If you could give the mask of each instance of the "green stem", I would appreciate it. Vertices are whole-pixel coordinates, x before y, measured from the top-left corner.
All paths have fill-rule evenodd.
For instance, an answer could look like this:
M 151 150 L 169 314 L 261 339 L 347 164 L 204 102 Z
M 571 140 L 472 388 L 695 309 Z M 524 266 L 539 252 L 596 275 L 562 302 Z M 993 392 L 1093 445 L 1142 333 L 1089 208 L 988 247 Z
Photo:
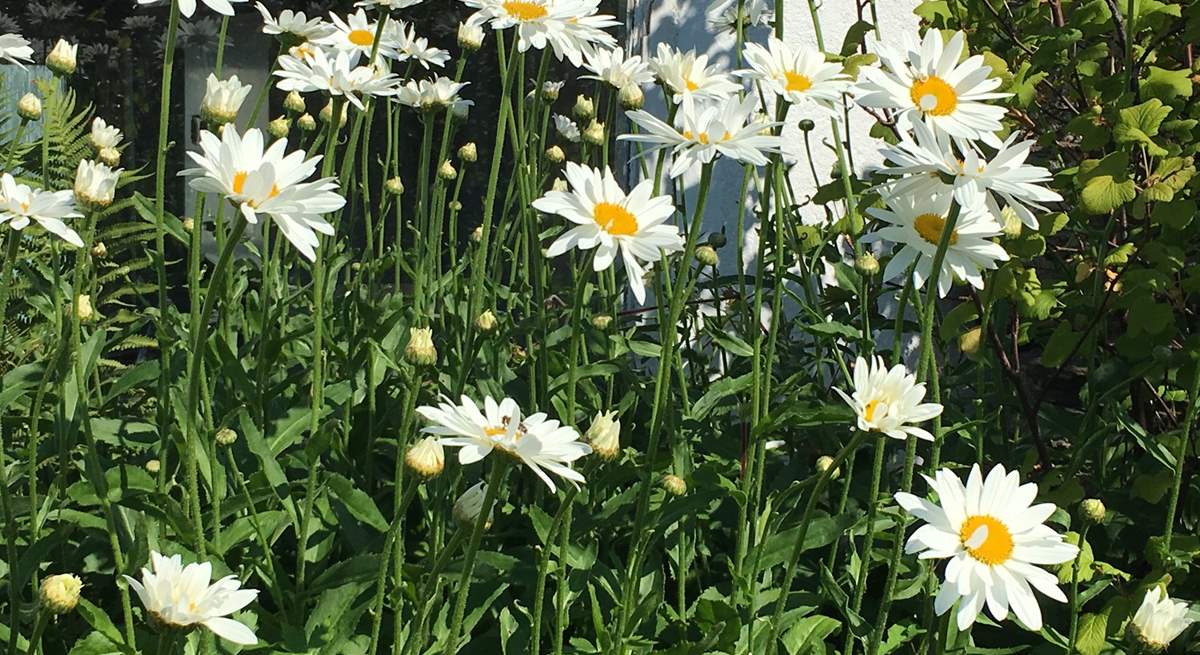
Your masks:
M 50 612 L 44 609 L 39 611 L 31 638 L 30 638 L 26 652 L 27 655 L 35 655 L 38 651 L 38 647 L 50 617 Z M 17 640 L 13 638 L 13 644 Z
M 1067 654 L 1071 655 L 1076 652 L 1076 648 L 1078 629 L 1079 608 L 1078 601 L 1079 571 L 1088 532 L 1091 526 L 1090 522 L 1086 522 L 1081 529 L 1079 536 L 1079 552 L 1072 563 L 1071 576 L 1071 587 L 1069 599 L 1070 617 L 1070 625 Z
M 459 641 L 473 574 L 476 557 L 483 533 L 491 515 L 493 505 L 500 487 L 508 470 L 509 463 L 504 456 L 497 454 L 493 459 L 491 471 L 486 487 L 485 496 L 465 551 L 463 568 L 461 573 L 443 655 L 454 655 L 459 652 Z
M 0 502 L 5 524 L 6 552 L 6 560 L 11 563 L 7 583 L 9 595 L 9 631 L 15 635 L 19 627 L 19 588 L 12 579 L 13 575 L 11 571 L 17 561 L 17 522 L 14 514 L 10 495 L 7 462 L 7 446 L 3 434 L 3 421 L 0 419 Z M 4 343 L 7 324 L 7 309 L 13 271 L 21 240 L 21 233 L 10 226 L 7 232 L 5 254 L 5 258 L 0 264 L 0 346 Z M 16 652 L 16 636 L 10 642 L 9 653 Z M 31 509 L 36 514 L 36 508 Z
M 1182 432 L 1179 438 L 1179 444 L 1175 454 L 1175 464 L 1173 481 L 1164 529 L 1163 541 L 1165 550 L 1169 552 L 1172 540 L 1177 509 L 1182 487 L 1183 471 L 1189 448 L 1191 436 L 1197 413 L 1200 396 L 1200 361 L 1195 361 L 1194 364 L 1193 377 L 1188 399 L 1188 407 Z
M 864 544 L 860 556 L 860 563 L 850 610 L 857 614 L 861 611 L 866 591 L 866 581 L 870 566 L 871 555 L 874 545 L 876 533 L 875 526 L 879 501 L 879 494 L 886 447 L 886 436 L 876 435 L 870 491 L 868 499 L 868 511 Z M 852 631 L 847 631 L 842 655 L 852 655 L 856 643 Z

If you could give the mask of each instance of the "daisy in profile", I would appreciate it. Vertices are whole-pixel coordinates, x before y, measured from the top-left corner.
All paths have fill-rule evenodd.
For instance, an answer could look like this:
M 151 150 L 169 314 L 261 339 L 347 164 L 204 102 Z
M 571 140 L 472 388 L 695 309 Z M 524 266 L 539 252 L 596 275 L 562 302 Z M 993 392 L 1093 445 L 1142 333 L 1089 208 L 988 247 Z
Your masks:
M 23 63 L 32 62 L 33 50 L 29 44 L 29 41 L 20 35 L 11 33 L 0 35 L 0 59 L 7 61 L 24 69 Z
M 187 152 L 198 168 L 184 170 L 181 175 L 192 177 L 191 187 L 202 192 L 220 194 L 236 206 L 249 223 L 257 223 L 260 215 L 269 216 L 289 241 L 310 261 L 315 261 L 315 249 L 319 243 L 317 233 L 333 235 L 333 227 L 321 216 L 340 209 L 346 202 L 337 192 L 337 183 L 333 177 L 307 181 L 314 173 L 321 156 L 306 159 L 303 150 L 286 153 L 287 138 L 276 140 L 264 151 L 264 135 L 257 129 L 248 129 L 243 137 L 232 125 L 226 125 L 220 137 L 208 131 L 202 131 L 200 137 L 201 152 Z
M 581 131 L 577 124 L 569 117 L 561 114 L 554 114 L 553 117 L 556 132 L 563 138 L 572 143 L 577 143 L 582 139 Z
M 199 626 L 207 629 L 217 636 L 239 645 L 255 645 L 257 640 L 252 628 L 227 616 L 244 608 L 258 597 L 258 590 L 243 589 L 236 576 L 227 576 L 211 584 L 212 563 L 193 563 L 183 566 L 180 555 L 166 557 L 154 551 L 150 551 L 151 567 L 142 569 L 141 581 L 127 575 L 123 577 L 138 596 L 146 610 L 160 625 L 179 630 L 188 630 Z
M 299 57 L 293 54 L 278 57 L 278 69 L 273 74 L 281 79 L 276 85 L 280 90 L 304 93 L 317 91 L 336 96 L 344 96 L 349 103 L 362 110 L 364 106 L 359 96 L 387 97 L 396 94 L 396 76 L 371 66 L 355 66 L 351 58 L 357 56 L 343 50 L 332 57 L 321 48 L 312 48 Z
M 308 19 L 304 12 L 287 9 L 282 10 L 277 18 L 271 15 L 268 9 L 259 1 L 255 6 L 263 18 L 264 24 L 262 30 L 265 34 L 280 37 L 288 36 L 296 42 L 315 41 L 329 36 L 335 28 L 318 17 Z
M 377 49 L 375 39 L 378 28 L 378 22 L 370 21 L 364 9 L 360 9 L 356 12 L 347 16 L 345 20 L 331 12 L 332 28 L 330 33 L 319 41 L 321 45 L 335 49 L 339 52 L 351 53 L 350 63 L 357 63 L 360 58 L 369 58 L 374 49 L 377 57 L 396 58 L 395 43 L 389 38 L 389 32 L 385 29 Z
M 643 149 L 640 156 L 647 156 L 662 149 L 669 149 L 673 157 L 669 175 L 675 178 L 697 165 L 711 162 L 718 156 L 725 156 L 743 163 L 757 166 L 766 165 L 769 154 L 781 152 L 782 138 L 771 133 L 771 129 L 780 123 L 759 120 L 757 99 L 751 95 L 743 99 L 733 96 L 721 103 L 709 104 L 695 102 L 690 98 L 685 98 L 676 117 L 677 127 L 673 127 L 644 110 L 629 111 L 626 115 L 644 131 L 638 133 L 622 135 L 618 139 L 650 144 L 649 148 Z
M 231 4 L 247 2 L 249 0 L 202 0 L 203 4 L 207 6 L 214 11 L 225 16 L 233 16 L 236 12 Z M 196 0 L 178 0 L 178 8 L 181 15 L 187 18 L 191 18 L 195 12 L 197 5 Z M 162 0 L 138 0 L 138 5 L 156 4 Z
M 992 144 L 999 143 L 994 133 L 1002 128 L 1000 121 L 1006 112 L 1004 107 L 985 104 L 988 100 L 1004 98 L 1012 94 L 994 92 L 1001 84 L 1001 79 L 991 76 L 991 68 L 985 64 L 982 55 L 975 55 L 960 62 L 965 46 L 965 36 L 957 31 L 944 46 L 941 34 L 937 29 L 928 29 L 921 44 L 908 43 L 905 49 L 906 58 L 882 43 L 875 43 L 871 49 L 879 55 L 882 67 L 862 67 L 856 102 L 866 107 L 890 109 L 897 111 L 896 117 L 901 130 L 908 130 L 913 122 L 922 118 L 933 129 L 958 138 L 983 141 Z
M 654 75 L 649 66 L 639 55 L 627 56 L 623 48 L 613 48 L 609 49 L 598 49 L 588 56 L 585 66 L 592 74 L 583 76 L 584 79 L 591 79 L 605 82 L 617 90 L 622 89 L 631 84 L 642 87 L 652 84 L 654 80 Z
M 95 150 L 100 151 L 106 148 L 116 148 L 120 145 L 122 138 L 122 134 L 119 128 L 108 125 L 101 117 L 95 117 L 92 123 L 89 139 L 91 144 Z
M 710 31 L 717 34 L 724 33 L 736 33 L 739 23 L 745 27 L 767 27 L 773 24 L 774 18 L 774 4 L 768 0 L 719 0 L 712 4 L 706 13 L 706 22 Z
M 917 262 L 912 276 L 918 290 L 932 274 L 933 261 L 950 213 L 952 196 L 948 194 L 937 196 L 917 196 L 893 194 L 885 198 L 888 209 L 868 208 L 868 214 L 889 224 L 861 238 L 863 243 L 885 240 L 902 246 L 884 269 L 884 279 L 890 280 L 903 276 L 913 261 Z M 990 214 L 964 206 L 951 233 L 938 278 L 938 295 L 945 297 L 957 277 L 978 289 L 984 288 L 982 270 L 998 268 L 997 262 L 1007 261 L 1009 257 L 1004 248 L 990 240 L 1002 233 L 1002 227 Z
M 911 436 L 933 442 L 933 436 L 927 431 L 914 425 L 941 415 L 944 407 L 936 403 L 922 403 L 926 392 L 925 385 L 916 381 L 915 375 L 909 373 L 904 364 L 898 364 L 889 370 L 886 366 L 882 357 L 874 356 L 869 362 L 860 355 L 856 360 L 853 372 L 853 393 L 848 395 L 840 389 L 834 389 L 856 413 L 858 430 L 879 432 L 893 438 L 903 440 Z
M 655 57 L 651 58 L 649 66 L 659 80 L 672 94 L 672 101 L 679 105 L 687 97 L 723 101 L 736 95 L 742 88 L 727 74 L 721 71 L 714 65 L 710 67 L 707 55 L 697 55 L 694 50 L 684 53 L 665 43 L 659 43 Z
M 1001 464 L 994 467 L 985 479 L 977 464 L 972 469 L 965 487 L 959 478 L 948 469 L 939 470 L 935 479 L 924 476 L 931 489 L 937 493 L 939 505 L 908 493 L 897 493 L 894 497 L 904 510 L 925 523 L 912 534 L 906 545 L 906 553 L 920 553 L 920 559 L 949 559 L 945 576 L 934 602 L 935 613 L 943 615 L 959 602 L 956 618 L 959 630 L 965 630 L 974 623 L 985 604 L 995 621 L 1005 621 L 1010 609 L 1028 629 L 1038 631 L 1043 625 L 1038 602 L 1030 587 L 1059 603 L 1068 600 L 1057 585 L 1056 575 L 1038 567 L 1064 563 L 1076 558 L 1079 549 L 1043 523 L 1058 508 L 1052 503 L 1032 504 L 1039 492 L 1035 483 L 1021 484 L 1017 471 L 1007 472 Z
M 741 73 L 745 77 L 762 81 L 765 86 L 778 96 L 793 104 L 819 107 L 832 116 L 838 115 L 834 108 L 850 84 L 840 64 L 826 62 L 824 54 L 815 49 L 802 46 L 794 48 L 771 35 L 767 48 L 755 43 L 746 43 L 744 51 L 745 60 L 751 68 Z
M 429 45 L 428 39 L 417 35 L 415 27 L 398 20 L 390 20 L 385 27 L 385 41 L 394 45 L 396 61 L 402 62 L 411 60 L 415 61 L 427 70 L 432 66 L 443 67 L 450 58 L 450 52 Z
M 551 191 L 533 202 L 533 207 L 542 212 L 561 216 L 576 225 L 557 238 L 547 251 L 547 257 L 557 257 L 573 247 L 582 250 L 597 249 L 592 264 L 594 271 L 607 270 L 620 252 L 631 289 L 639 304 L 645 301 L 644 275 L 647 269 L 664 254 L 683 250 L 683 240 L 675 226 L 667 221 L 676 211 L 669 196 L 652 196 L 653 182 L 645 179 L 627 194 L 621 189 L 611 171 L 585 167 L 569 161 L 563 170 L 571 191 Z
M 585 478 L 569 466 L 572 462 L 592 452 L 592 447 L 581 441 L 579 433 L 573 428 L 564 426 L 540 412 L 525 417 L 516 402 L 509 397 L 497 402 L 489 396 L 485 397 L 482 409 L 464 394 L 458 406 L 445 399 L 436 406 L 421 406 L 416 411 L 431 424 L 422 431 L 437 436 L 441 445 L 459 448 L 459 462 L 464 465 L 479 461 L 496 450 L 515 458 L 533 471 L 555 492 L 556 487 L 548 472 L 576 484 L 585 482 Z
M 1164 653 L 1169 646 L 1194 620 L 1188 616 L 1188 605 L 1183 602 L 1171 600 L 1162 586 L 1156 585 L 1146 591 L 1141 604 L 1130 622 L 1129 632 L 1133 638 L 1150 652 Z
M 1018 142 L 1015 132 L 1002 142 L 995 155 L 986 158 L 972 143 L 959 143 L 960 156 L 949 135 L 932 131 L 922 120 L 912 124 L 912 135 L 901 131 L 899 143 L 882 148 L 881 153 L 891 166 L 875 169 L 882 174 L 897 177 L 895 181 L 888 184 L 889 193 L 905 195 L 931 195 L 952 193 L 959 204 L 972 207 L 982 206 L 1000 222 L 1002 207 L 1011 207 L 1026 226 L 1037 230 L 1038 225 L 1034 211 L 1047 211 L 1042 203 L 1062 201 L 1061 195 L 1043 185 L 1052 179 L 1047 168 L 1025 164 L 1034 142 L 1030 140 Z M 947 184 L 942 178 L 953 178 L 953 185 Z
M 53 192 L 33 189 L 27 185 L 17 183 L 14 177 L 7 172 L 0 176 L 0 226 L 7 224 L 11 229 L 21 231 L 34 221 L 44 229 L 76 247 L 83 247 L 84 243 L 77 232 L 65 224 L 64 219 L 81 217 L 73 200 L 74 194 L 72 190 L 57 191 Z
M 461 106 L 471 106 L 474 102 L 460 98 L 460 93 L 470 82 L 457 82 L 442 75 L 434 79 L 409 80 L 403 85 L 397 88 L 395 99 L 399 104 L 419 109 L 442 109 L 447 108 L 456 109 Z

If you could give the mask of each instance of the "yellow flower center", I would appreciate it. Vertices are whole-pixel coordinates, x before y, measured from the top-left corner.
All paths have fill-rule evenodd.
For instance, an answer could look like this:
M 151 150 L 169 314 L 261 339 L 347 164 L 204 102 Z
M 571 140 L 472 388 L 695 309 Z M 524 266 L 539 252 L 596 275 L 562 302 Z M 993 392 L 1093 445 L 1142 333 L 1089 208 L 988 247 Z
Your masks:
M 505 435 L 507 432 L 507 427 L 488 427 L 485 431 L 486 436 L 492 437 Z
M 20 205 L 21 211 L 23 214 L 28 213 L 30 205 L 30 202 L 21 202 Z
M 941 215 L 930 213 L 918 215 L 914 221 L 914 229 L 923 239 L 935 246 L 939 244 L 945 227 L 945 220 Z M 949 240 L 949 245 L 956 245 L 958 238 L 956 230 L 951 233 Z
M 372 32 L 362 29 L 357 29 L 349 32 L 347 36 L 348 40 L 355 45 L 362 47 L 372 46 L 374 42 L 374 36 Z
M 547 9 L 540 3 L 528 0 L 508 0 L 501 5 L 511 17 L 521 21 L 530 21 L 539 19 L 545 17 L 548 13 Z
M 874 421 L 874 415 L 880 401 L 877 399 L 873 399 L 865 405 L 863 412 L 863 417 L 868 421 Z
M 999 565 L 1010 559 L 1014 548 L 1014 542 L 1010 531 L 1004 524 L 992 516 L 984 515 L 975 515 L 967 518 L 961 526 L 959 536 L 964 547 L 974 559 L 988 565 Z M 986 528 L 986 536 L 979 542 L 977 532 L 982 528 Z
M 246 171 L 239 171 L 234 175 L 232 187 L 234 194 L 242 194 L 248 174 Z
M 931 76 L 926 78 L 915 80 L 910 90 L 910 95 L 914 104 L 920 111 L 937 116 L 944 116 L 953 112 L 957 105 L 957 95 L 953 87 L 937 76 Z
M 636 217 L 622 206 L 605 202 L 595 204 L 593 212 L 595 222 L 604 230 L 612 235 L 635 235 L 639 229 Z
M 690 78 L 685 78 L 685 86 L 688 91 L 695 91 L 699 89 L 699 85 Z
M 802 74 L 792 71 L 785 71 L 786 84 L 785 89 L 790 92 L 802 92 L 806 91 L 812 87 L 812 82 L 810 78 Z

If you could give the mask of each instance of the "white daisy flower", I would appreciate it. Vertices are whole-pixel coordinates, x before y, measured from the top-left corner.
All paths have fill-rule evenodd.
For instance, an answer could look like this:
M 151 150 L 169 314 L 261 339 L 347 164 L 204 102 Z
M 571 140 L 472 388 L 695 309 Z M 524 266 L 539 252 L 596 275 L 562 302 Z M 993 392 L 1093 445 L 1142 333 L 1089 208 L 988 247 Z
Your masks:
M 151 550 L 151 568 L 143 568 L 141 581 L 127 575 L 122 576 L 134 590 L 146 609 L 157 622 L 178 629 L 187 629 L 197 626 L 203 626 L 219 637 L 240 645 L 253 645 L 258 642 L 252 628 L 227 616 L 242 609 L 255 600 L 259 592 L 252 589 L 243 589 L 236 576 L 227 576 L 210 585 L 212 566 L 209 562 L 189 564 L 184 568 L 180 555 L 167 557 Z
M 351 57 L 358 57 L 345 51 L 338 52 L 332 59 L 321 47 L 304 51 L 304 57 L 292 54 L 280 56 L 278 60 L 278 69 L 274 73 L 280 80 L 276 86 L 283 91 L 297 91 L 303 93 L 318 91 L 337 96 L 344 96 L 348 102 L 362 110 L 364 106 L 359 96 L 387 97 L 396 94 L 396 76 L 373 66 L 354 66 Z
M 917 259 L 913 280 L 916 288 L 920 289 L 931 275 L 933 260 L 950 212 L 952 196 L 945 194 L 940 196 L 891 195 L 885 199 L 888 209 L 868 208 L 868 214 L 890 224 L 861 238 L 862 243 L 886 240 L 902 246 L 884 269 L 884 280 L 902 277 L 912 262 Z M 1010 259 L 1004 248 L 989 239 L 1002 233 L 1002 227 L 990 214 L 963 207 L 952 232 L 938 278 L 938 294 L 943 297 L 948 293 L 956 277 L 979 289 L 983 288 L 982 269 L 997 269 L 997 262 Z
M 920 559 L 949 559 L 944 580 L 933 604 L 938 615 L 945 614 L 958 600 L 957 625 L 961 631 L 972 625 L 985 604 L 995 621 L 1006 620 L 1010 607 L 1024 625 L 1035 632 L 1043 627 L 1040 608 L 1030 586 L 1055 601 L 1066 602 L 1066 597 L 1058 587 L 1056 576 L 1039 567 L 1072 561 L 1079 551 L 1077 547 L 1064 541 L 1054 530 L 1042 523 L 1058 508 L 1052 503 L 1032 505 L 1039 491 L 1035 483 L 1020 484 L 1018 472 L 1007 473 L 1001 464 L 993 468 L 985 480 L 979 466 L 972 467 L 965 489 L 959 478 L 948 469 L 939 470 L 935 479 L 923 476 L 938 496 L 940 506 L 908 493 L 898 493 L 894 496 L 901 508 L 926 523 L 913 533 L 906 545 L 906 553 L 920 553 Z
M 246 2 L 249 0 L 202 0 L 203 4 L 218 13 L 227 16 L 232 16 L 236 14 L 232 4 Z M 196 0 L 178 0 L 178 7 L 180 14 L 186 18 L 191 18 L 195 12 L 197 5 Z M 138 5 L 143 5 L 156 4 L 162 0 L 138 0 Z
M 114 200 L 116 187 L 121 173 L 121 169 L 115 170 L 104 164 L 85 159 L 80 161 L 77 168 L 73 191 L 76 201 L 85 207 L 100 208 L 108 207 Z
M 582 76 L 586 79 L 591 79 L 605 82 L 614 88 L 620 90 L 631 84 L 641 87 L 654 83 L 654 75 L 649 66 L 639 55 L 627 56 L 623 48 L 612 48 L 610 49 L 598 49 L 588 56 L 584 66 L 594 74 Z
M 414 27 L 398 20 L 390 20 L 385 27 L 385 41 L 394 45 L 396 60 L 401 62 L 409 60 L 414 60 L 427 70 L 432 66 L 443 67 L 450 58 L 450 52 L 430 46 L 427 38 L 418 36 Z
M 540 50 L 550 47 L 559 61 L 566 57 L 574 66 L 581 66 L 585 52 L 599 42 L 614 43 L 610 36 L 601 36 L 603 28 L 619 24 L 610 16 L 597 14 L 599 0 L 462 0 L 464 4 L 478 10 L 467 21 L 472 24 L 490 24 L 493 29 L 498 30 L 515 27 L 517 31 L 518 49 L 523 52 L 531 48 Z
M 34 52 L 27 39 L 17 34 L 7 33 L 0 36 L 0 58 L 24 69 L 23 63 L 31 62 Z
M 712 4 L 706 13 L 706 20 L 709 30 L 714 33 L 736 33 L 739 22 L 743 23 L 745 27 L 768 27 L 772 25 L 774 20 L 774 4 L 769 0 L 719 0 Z M 739 17 L 739 6 L 742 13 Z
M 668 221 L 675 209 L 669 196 L 653 196 L 653 182 L 645 179 L 626 195 L 607 166 L 604 171 L 567 162 L 564 172 L 571 191 L 551 191 L 531 204 L 540 212 L 562 216 L 576 225 L 557 238 L 548 249 L 547 257 L 557 257 L 573 247 L 582 250 L 596 249 L 593 265 L 593 271 L 606 270 L 612 265 L 619 250 L 631 289 L 639 304 L 645 301 L 644 273 L 665 253 L 669 254 L 683 249 L 683 240 L 676 227 Z
M 912 122 L 922 118 L 933 128 L 955 137 L 997 143 L 994 133 L 1002 128 L 1000 121 L 1006 111 L 1004 107 L 986 104 L 982 101 L 1004 98 L 1012 94 L 993 92 L 1002 83 L 999 78 L 991 77 L 991 68 L 985 64 L 982 55 L 976 55 L 959 62 L 965 47 L 965 36 L 957 31 L 944 47 L 939 30 L 928 29 L 920 46 L 906 35 L 906 58 L 882 43 L 873 42 L 871 49 L 880 57 L 882 66 L 861 68 L 857 102 L 865 107 L 894 109 L 900 130 L 909 130 Z
M 1156 585 L 1146 591 L 1141 604 L 1132 619 L 1131 624 L 1134 635 L 1141 643 L 1157 652 L 1165 652 L 1171 642 L 1183 632 L 1194 620 L 1188 617 L 1188 603 L 1171 600 L 1163 587 Z
M 687 97 L 701 98 L 719 101 L 723 101 L 735 96 L 741 90 L 741 86 L 732 80 L 729 75 L 718 70 L 717 65 L 709 66 L 707 55 L 697 55 L 694 49 L 685 54 L 665 43 L 659 43 L 656 56 L 650 59 L 649 66 L 659 80 L 672 94 L 672 99 L 677 105 Z
M 585 59 L 594 56 L 598 51 L 611 50 L 617 47 L 617 39 L 605 30 L 622 24 L 611 15 L 598 13 L 600 0 L 583 0 L 576 16 L 566 19 L 563 32 L 564 45 L 553 49 L 560 60 L 566 57 L 575 67 L 581 67 Z
M 886 186 L 889 193 L 905 195 L 930 195 L 952 193 L 959 205 L 984 208 L 1000 222 L 1002 207 L 1011 207 L 1024 224 L 1036 230 L 1039 226 L 1032 210 L 1047 211 L 1041 203 L 1062 201 L 1061 195 L 1041 185 L 1052 180 L 1047 168 L 1025 164 L 1034 142 L 1030 140 L 1017 143 L 1015 133 L 1003 142 L 996 154 L 989 159 L 967 142 L 959 142 L 960 157 L 948 135 L 932 131 L 922 120 L 912 123 L 912 135 L 901 131 L 899 143 L 882 149 L 881 154 L 893 166 L 876 169 L 881 174 L 900 177 Z M 954 179 L 953 186 L 943 181 L 943 176 Z
M 318 17 L 308 19 L 304 12 L 286 9 L 282 10 L 277 18 L 272 16 L 269 10 L 259 1 L 256 6 L 263 18 L 264 24 L 262 29 L 263 33 L 276 36 L 289 35 L 303 41 L 315 41 L 329 36 L 335 28 Z
M 360 8 L 356 13 L 348 15 L 345 20 L 333 13 L 330 13 L 333 29 L 331 33 L 318 41 L 321 45 L 354 55 L 350 63 L 357 63 L 360 58 L 369 58 L 374 49 L 377 57 L 396 58 L 395 44 L 389 37 L 389 31 L 385 29 L 376 50 L 375 37 L 378 27 L 378 22 L 370 21 L 364 9 Z
M 235 74 L 226 80 L 220 80 L 211 72 L 206 79 L 206 91 L 203 97 L 201 108 L 201 115 L 211 122 L 221 124 L 229 123 L 234 121 L 245 99 L 251 91 L 251 86 L 240 82 L 239 78 Z
M 711 162 L 719 155 L 757 166 L 768 164 L 768 154 L 781 152 L 782 138 L 771 133 L 771 129 L 780 123 L 762 121 L 757 111 L 757 99 L 751 95 L 743 99 L 734 96 L 721 103 L 713 104 L 698 103 L 686 97 L 676 115 L 677 127 L 673 127 L 644 110 L 629 111 L 625 114 L 644 131 L 638 133 L 622 135 L 618 139 L 652 144 L 640 154 L 646 156 L 665 148 L 672 150 L 673 161 L 669 173 L 671 177 L 678 177 L 696 165 Z
M 358 0 L 355 5 L 357 7 L 371 7 L 390 10 L 399 10 L 420 4 L 425 0 Z
M 578 143 L 581 139 L 581 131 L 577 124 L 569 117 L 559 114 L 554 114 L 553 118 L 555 125 L 556 132 L 565 139 L 573 143 Z
M 315 260 L 315 249 L 319 243 L 317 234 L 334 235 L 333 227 L 321 216 L 340 209 L 346 202 L 336 191 L 337 183 L 333 177 L 305 182 L 312 176 L 321 157 L 306 159 L 303 151 L 286 152 L 287 138 L 276 140 L 265 151 L 263 133 L 257 129 L 249 129 L 243 137 L 232 125 L 226 125 L 220 137 L 203 130 L 200 136 L 201 153 L 187 152 L 198 168 L 184 170 L 181 175 L 194 177 L 190 184 L 197 191 L 220 194 L 236 205 L 249 223 L 257 223 L 260 213 L 269 216 L 293 245 L 310 261 Z
M 856 413 L 858 430 L 879 432 L 896 439 L 904 440 L 911 436 L 933 442 L 933 436 L 927 431 L 914 425 L 941 415 L 944 407 L 936 403 L 922 403 L 926 391 L 925 384 L 917 382 L 915 375 L 909 373 L 904 364 L 898 364 L 889 370 L 882 357 L 874 356 L 869 362 L 860 355 L 856 360 L 853 370 L 853 393 L 849 395 L 837 388 L 833 388 Z
M 746 43 L 744 51 L 745 59 L 752 69 L 740 73 L 746 77 L 761 80 L 769 90 L 793 104 L 820 107 L 833 117 L 839 114 L 833 110 L 849 86 L 848 77 L 842 73 L 842 66 L 836 63 L 826 63 L 824 54 L 818 50 L 802 46 L 794 48 L 771 35 L 766 48 L 754 43 Z
M 122 137 L 122 133 L 117 127 L 108 125 L 101 117 L 95 117 L 91 126 L 90 141 L 94 149 L 98 151 L 107 148 L 116 148 L 120 145 Z
M 72 191 L 68 190 L 53 192 L 33 189 L 27 185 L 17 183 L 12 174 L 4 173 L 0 178 L 0 225 L 8 224 L 14 230 L 24 230 L 32 221 L 76 247 L 83 247 L 83 242 L 78 233 L 66 225 L 63 219 L 81 217 L 75 206 Z
M 468 107 L 473 105 L 473 101 L 460 98 L 460 93 L 470 82 L 458 82 L 443 76 L 430 80 L 409 80 L 397 89 L 395 100 L 402 105 L 420 109 L 442 109 L 448 107 L 457 112 L 460 107 Z
M 556 487 L 548 472 L 576 484 L 586 482 L 582 475 L 569 466 L 572 462 L 592 452 L 591 446 L 580 441 L 580 434 L 573 428 L 565 426 L 541 413 L 524 416 L 516 402 L 506 397 L 498 403 L 489 396 L 485 398 L 482 412 L 474 401 L 464 395 L 459 406 L 445 399 L 436 406 L 421 406 L 416 411 L 433 425 L 425 427 L 422 432 L 439 436 L 439 441 L 445 446 L 459 447 L 459 462 L 464 465 L 480 461 L 495 449 L 515 458 L 532 470 L 555 492 Z

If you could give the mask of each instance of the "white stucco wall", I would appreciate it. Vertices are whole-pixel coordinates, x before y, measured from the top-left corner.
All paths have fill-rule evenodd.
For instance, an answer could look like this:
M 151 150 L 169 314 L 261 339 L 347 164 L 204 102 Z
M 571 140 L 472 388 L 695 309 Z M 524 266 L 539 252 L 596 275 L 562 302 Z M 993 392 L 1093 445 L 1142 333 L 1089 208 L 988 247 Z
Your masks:
M 661 41 L 683 50 L 694 49 L 729 70 L 737 67 L 734 50 L 735 40 L 731 34 L 711 34 L 705 22 L 710 0 L 629 0 L 630 46 L 634 53 L 651 56 Z M 792 169 L 791 176 L 798 198 L 804 198 L 812 194 L 815 188 L 797 123 L 803 118 L 815 117 L 816 128 L 810 135 L 814 168 L 825 183 L 836 165 L 829 120 L 795 108 L 790 113 L 784 133 L 786 154 L 801 163 Z M 716 168 L 704 229 L 714 233 L 724 227 L 729 238 L 721 261 L 732 261 L 738 204 L 743 201 L 740 195 L 741 169 L 728 161 Z M 919 20 L 913 13 L 917 0 L 878 0 L 876 8 L 883 42 L 899 44 L 904 33 L 915 34 Z M 827 51 L 838 52 L 848 28 L 858 20 L 855 0 L 825 0 L 818 11 Z M 879 161 L 876 152 L 879 143 L 867 134 L 874 120 L 860 109 L 852 108 L 850 114 L 850 137 L 852 160 L 858 171 Z M 817 45 L 807 0 L 784 0 L 784 41 L 794 44 Z M 647 100 L 647 109 L 664 116 L 662 96 L 657 94 Z M 761 27 L 751 29 L 748 40 L 765 43 L 769 30 Z M 805 220 L 819 220 L 824 215 L 820 208 L 811 206 L 805 209 Z M 684 179 L 689 191 L 690 207 L 699 173 L 693 171 L 693 177 Z M 747 217 L 748 226 L 754 221 Z

